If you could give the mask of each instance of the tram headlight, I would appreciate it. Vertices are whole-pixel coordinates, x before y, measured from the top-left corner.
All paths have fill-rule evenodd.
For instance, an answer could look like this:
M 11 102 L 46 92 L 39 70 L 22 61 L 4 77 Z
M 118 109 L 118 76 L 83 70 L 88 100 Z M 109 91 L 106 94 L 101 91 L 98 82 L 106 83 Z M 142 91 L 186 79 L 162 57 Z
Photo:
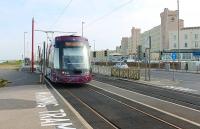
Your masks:
M 88 71 L 84 72 L 84 74 L 91 74 L 89 73 L 91 72 Z
M 69 72 L 63 71 L 62 70 L 62 74 L 65 75 L 69 75 Z

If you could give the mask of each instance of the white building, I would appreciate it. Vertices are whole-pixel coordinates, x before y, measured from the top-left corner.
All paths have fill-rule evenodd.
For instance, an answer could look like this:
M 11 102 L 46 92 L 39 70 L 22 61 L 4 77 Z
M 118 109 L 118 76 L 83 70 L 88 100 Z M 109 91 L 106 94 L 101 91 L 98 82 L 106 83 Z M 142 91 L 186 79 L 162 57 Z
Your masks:
M 171 31 L 169 34 L 169 50 L 171 50 L 171 52 L 175 51 L 173 52 L 179 53 L 180 51 L 180 59 L 183 60 L 197 60 L 195 59 L 200 57 L 197 57 L 193 56 L 195 52 L 196 53 L 200 53 L 200 27 L 186 27 L 181 29 L 180 28 L 179 35 L 179 44 L 178 41 L 178 32 L 176 31 Z
M 145 51 L 145 49 L 151 47 L 151 55 L 151 59 L 156 60 L 160 59 L 161 55 L 162 56 L 164 60 L 165 58 L 171 60 L 171 56 L 172 52 L 180 52 L 180 57 L 179 59 L 185 60 L 190 59 L 195 60 L 200 57 L 200 27 L 184 27 L 184 20 L 180 19 L 178 19 L 178 11 L 176 10 L 169 10 L 166 7 L 162 13 L 160 13 L 161 24 L 149 30 L 142 33 L 140 29 L 133 27 L 131 30 L 131 36 L 129 37 L 122 37 L 121 44 L 121 46 L 117 47 L 116 48 L 116 52 L 121 54 L 124 56 L 130 56 L 137 57 L 134 55 L 142 54 L 137 50 L 138 46 L 141 46 L 143 54 Z M 178 43 L 178 33 L 177 35 L 178 28 L 180 29 L 179 44 Z M 151 37 L 151 46 L 149 44 L 149 40 Z M 179 28 L 178 25 L 178 20 L 179 22 Z M 160 54 L 162 53 L 163 55 Z
M 187 28 L 182 28 L 179 32 L 180 41 L 179 42 L 179 48 L 182 49 L 200 49 L 200 27 L 185 27 Z M 169 49 L 178 49 L 178 32 L 176 31 L 172 31 L 171 33 L 170 31 L 169 38 L 169 47 L 170 45 Z
M 141 34 L 140 39 L 140 43 L 138 44 L 142 45 L 143 52 L 144 50 L 145 52 L 145 48 L 149 48 L 150 47 L 149 44 L 149 37 L 151 37 L 151 51 L 154 52 L 159 52 L 161 50 L 161 46 L 159 45 L 161 45 L 161 41 L 160 37 L 161 37 L 160 25 L 158 26 L 157 26 L 151 29 L 152 30 L 145 31 L 145 32 Z
M 94 62 L 105 62 L 109 61 L 109 56 L 114 54 L 115 52 L 116 54 L 116 50 L 110 50 L 106 49 L 108 50 L 101 50 L 95 51 L 91 51 L 91 61 Z
M 130 43 L 127 43 L 131 40 L 130 39 L 129 37 L 122 37 L 121 44 L 121 51 L 122 53 L 120 54 L 124 55 L 128 55 L 128 44 Z
M 163 10 L 165 11 L 160 14 L 161 22 L 161 50 L 165 49 L 169 49 L 169 32 L 172 31 L 177 31 L 178 29 L 178 11 L 176 10 L 177 11 L 172 11 L 166 8 Z M 179 28 L 183 28 L 184 26 L 184 21 L 180 19 L 179 20 Z
M 128 43 L 129 43 L 128 48 L 128 55 L 136 55 L 137 53 L 137 48 L 139 44 L 140 41 L 141 31 L 139 28 L 132 27 L 131 32 L 131 36 Z

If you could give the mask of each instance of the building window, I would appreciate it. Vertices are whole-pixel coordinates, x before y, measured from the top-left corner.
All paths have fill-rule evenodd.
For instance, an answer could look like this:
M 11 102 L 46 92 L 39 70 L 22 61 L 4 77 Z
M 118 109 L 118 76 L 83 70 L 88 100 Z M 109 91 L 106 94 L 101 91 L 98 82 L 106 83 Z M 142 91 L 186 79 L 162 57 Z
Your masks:
M 176 35 L 173 36 L 174 40 L 176 40 Z
M 174 22 L 175 18 L 173 17 L 171 17 L 171 22 Z
M 186 38 L 184 39 L 188 39 L 188 35 L 186 33 L 184 37 Z
M 189 44 L 185 43 L 184 47 L 188 47 L 188 45 Z
M 198 48 L 198 43 L 199 42 L 195 41 L 195 48 Z
M 195 34 L 195 39 L 198 39 L 198 34 Z
M 182 59 L 191 59 L 192 58 L 191 53 L 183 53 L 182 55 Z
M 174 43 L 174 48 L 176 48 L 176 43 Z

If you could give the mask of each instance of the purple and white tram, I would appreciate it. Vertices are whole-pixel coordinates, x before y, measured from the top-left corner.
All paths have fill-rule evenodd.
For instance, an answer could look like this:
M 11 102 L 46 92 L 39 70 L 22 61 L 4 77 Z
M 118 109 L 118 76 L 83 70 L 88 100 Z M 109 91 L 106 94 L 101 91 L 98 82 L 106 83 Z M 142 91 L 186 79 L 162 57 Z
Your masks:
M 92 78 L 90 62 L 89 55 L 89 46 L 88 39 L 87 39 L 83 37 L 70 35 L 71 36 L 59 36 L 55 38 L 55 44 L 51 45 L 48 49 L 47 60 L 47 71 L 46 75 L 52 82 L 59 83 L 77 83 L 82 84 L 90 82 Z

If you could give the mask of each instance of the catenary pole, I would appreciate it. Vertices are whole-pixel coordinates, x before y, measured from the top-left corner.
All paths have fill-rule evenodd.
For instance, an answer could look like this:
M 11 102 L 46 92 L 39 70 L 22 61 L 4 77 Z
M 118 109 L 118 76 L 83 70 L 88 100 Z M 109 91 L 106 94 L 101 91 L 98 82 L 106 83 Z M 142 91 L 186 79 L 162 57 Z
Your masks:
M 28 32 L 24 32 L 24 59 L 26 57 L 25 52 L 25 48 L 26 44 L 25 46 L 26 38 L 26 33 Z
M 34 72 L 34 16 L 32 19 L 32 63 L 31 72 Z

